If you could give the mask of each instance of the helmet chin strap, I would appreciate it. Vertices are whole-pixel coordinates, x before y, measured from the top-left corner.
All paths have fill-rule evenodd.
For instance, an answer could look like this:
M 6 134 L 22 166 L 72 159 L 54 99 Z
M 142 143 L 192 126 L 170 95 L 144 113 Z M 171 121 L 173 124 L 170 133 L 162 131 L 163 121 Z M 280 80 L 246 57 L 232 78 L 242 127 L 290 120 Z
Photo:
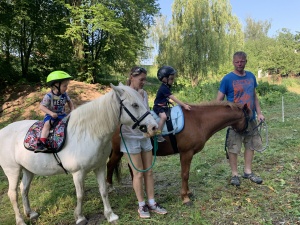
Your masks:
M 166 84 L 168 87 L 172 87 L 173 86 L 168 83 L 169 79 L 169 77 L 167 77 L 167 81 Z
M 60 90 L 61 84 L 61 82 L 59 82 L 59 86 L 58 87 L 54 84 L 53 86 L 58 89 L 56 90 L 58 91 L 56 95 L 60 96 L 61 94 Z M 52 92 L 54 95 L 53 91 Z

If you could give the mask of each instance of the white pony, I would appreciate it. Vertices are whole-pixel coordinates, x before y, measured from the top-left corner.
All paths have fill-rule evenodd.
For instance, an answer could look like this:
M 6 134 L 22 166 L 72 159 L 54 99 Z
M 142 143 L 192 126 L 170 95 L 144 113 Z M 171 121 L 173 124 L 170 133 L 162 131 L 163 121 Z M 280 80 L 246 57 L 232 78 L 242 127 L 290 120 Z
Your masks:
M 82 213 L 82 203 L 84 192 L 84 180 L 88 172 L 93 170 L 97 179 L 104 207 L 104 214 L 109 222 L 118 220 L 118 216 L 113 213 L 108 198 L 108 193 L 105 178 L 106 163 L 111 150 L 111 138 L 119 123 L 142 128 L 141 130 L 147 131 L 149 136 L 153 136 L 156 132 L 157 124 L 151 115 L 143 104 L 141 97 L 136 91 L 129 87 L 121 84 L 118 86 L 111 85 L 112 90 L 103 96 L 83 105 L 72 111 L 67 129 L 67 137 L 65 145 L 58 155 L 64 168 L 72 175 L 76 190 L 77 204 L 74 213 L 76 224 L 86 224 L 87 220 Z M 53 154 L 40 153 L 36 153 L 26 150 L 23 144 L 26 133 L 32 124 L 37 121 L 31 120 L 23 120 L 11 124 L 0 130 L 0 165 L 4 171 L 8 179 L 9 184 L 8 195 L 14 210 L 17 225 L 26 225 L 20 211 L 17 200 L 18 198 L 17 187 L 21 170 L 23 175 L 20 187 L 25 215 L 34 220 L 40 215 L 31 209 L 28 197 L 29 187 L 32 180 L 35 174 L 46 176 L 60 174 L 66 172 L 58 164 Z

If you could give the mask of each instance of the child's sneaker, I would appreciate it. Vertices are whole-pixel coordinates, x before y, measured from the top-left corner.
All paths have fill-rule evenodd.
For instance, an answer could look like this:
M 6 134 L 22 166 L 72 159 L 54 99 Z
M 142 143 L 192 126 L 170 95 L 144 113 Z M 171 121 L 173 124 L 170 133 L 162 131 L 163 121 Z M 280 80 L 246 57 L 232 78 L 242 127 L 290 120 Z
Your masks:
M 147 205 L 143 205 L 145 206 L 140 206 L 138 209 L 138 211 L 140 218 L 150 218 L 150 214 L 149 209 Z
M 37 148 L 33 151 L 36 153 L 40 152 L 44 152 L 48 150 L 46 146 L 43 142 L 39 141 L 37 144 Z
M 155 203 L 155 204 L 151 206 L 152 205 L 148 205 L 148 208 L 151 210 L 149 211 L 155 212 L 159 214 L 167 214 L 167 210 L 162 207 L 157 203 Z
M 166 141 L 163 137 L 162 135 L 157 135 L 157 140 L 158 142 L 162 142 Z

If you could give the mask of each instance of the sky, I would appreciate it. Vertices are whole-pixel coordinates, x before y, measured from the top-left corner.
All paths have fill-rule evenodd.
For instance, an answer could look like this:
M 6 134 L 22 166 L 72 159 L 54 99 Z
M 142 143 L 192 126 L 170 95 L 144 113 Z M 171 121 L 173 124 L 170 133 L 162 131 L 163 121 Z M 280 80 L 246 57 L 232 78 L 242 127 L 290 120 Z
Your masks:
M 276 35 L 277 31 L 281 31 L 282 28 L 288 28 L 292 34 L 296 34 L 296 30 L 300 32 L 300 0 L 229 0 L 232 7 L 232 14 L 238 17 L 244 28 L 245 24 L 245 18 L 250 17 L 255 21 L 267 21 L 271 22 L 271 27 L 268 34 L 271 37 Z M 171 20 L 171 15 L 172 11 L 171 7 L 174 0 L 158 0 L 158 5 L 159 3 L 161 9 L 161 13 Z

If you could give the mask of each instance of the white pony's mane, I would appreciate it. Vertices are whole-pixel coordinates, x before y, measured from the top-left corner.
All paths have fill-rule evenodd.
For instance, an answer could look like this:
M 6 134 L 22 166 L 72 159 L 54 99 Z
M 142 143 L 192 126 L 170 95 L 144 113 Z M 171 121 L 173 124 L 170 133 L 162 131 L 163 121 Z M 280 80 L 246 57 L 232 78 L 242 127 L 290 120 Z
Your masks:
M 72 132 L 78 132 L 79 134 L 78 138 L 82 138 L 87 135 L 93 138 L 100 138 L 108 134 L 113 132 L 118 123 L 119 109 L 119 102 L 117 98 L 116 94 L 112 89 L 111 91 L 100 97 L 87 103 L 80 106 L 71 112 L 70 116 L 70 120 L 68 126 L 68 131 Z
M 114 132 L 116 127 L 119 123 L 120 109 L 120 102 L 115 91 L 111 89 L 111 91 L 100 97 L 88 103 L 82 105 L 77 108 L 71 112 L 70 116 L 70 120 L 68 126 L 68 132 L 74 133 L 78 132 L 77 138 L 82 138 L 88 135 L 94 139 L 101 138 L 106 135 Z M 133 89 L 128 86 L 117 86 L 125 91 L 122 95 L 122 99 L 135 99 L 135 101 L 140 101 L 140 104 L 143 105 L 142 100 L 142 96 L 137 92 Z

